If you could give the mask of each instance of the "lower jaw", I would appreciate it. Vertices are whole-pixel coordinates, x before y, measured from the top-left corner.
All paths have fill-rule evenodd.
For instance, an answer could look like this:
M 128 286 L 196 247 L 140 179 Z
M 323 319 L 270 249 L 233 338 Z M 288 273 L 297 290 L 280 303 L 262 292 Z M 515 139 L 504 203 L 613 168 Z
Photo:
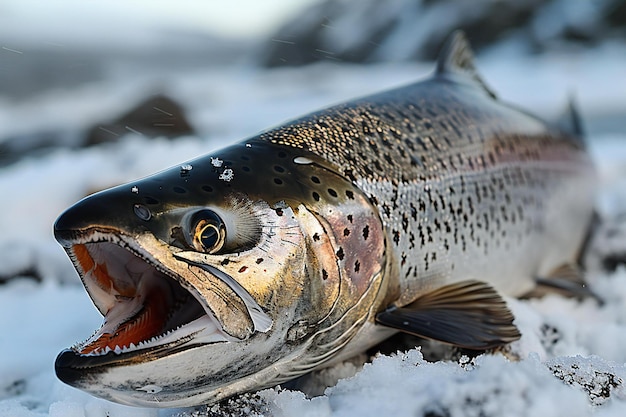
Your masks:
M 68 377 L 74 378 L 80 376 L 73 373 L 105 366 L 119 364 L 126 362 L 141 362 L 143 358 L 150 360 L 184 349 L 194 346 L 227 342 L 233 342 L 238 341 L 222 332 L 218 324 L 207 314 L 201 317 L 158 336 L 123 347 L 115 348 L 110 347 L 84 354 L 76 347 L 62 351 L 58 356 L 55 363 L 55 368 L 61 380 L 66 381 L 60 374 L 68 374 Z

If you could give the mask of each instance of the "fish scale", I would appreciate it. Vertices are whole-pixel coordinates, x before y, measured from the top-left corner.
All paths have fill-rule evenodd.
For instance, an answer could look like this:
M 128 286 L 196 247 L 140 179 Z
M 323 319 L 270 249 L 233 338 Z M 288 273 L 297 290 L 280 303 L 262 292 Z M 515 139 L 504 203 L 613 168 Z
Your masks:
M 478 84 L 465 86 L 436 76 L 433 80 L 331 108 L 296 121 L 285 127 L 264 133 L 260 138 L 276 144 L 308 150 L 331 162 L 367 195 L 380 214 L 395 260 L 400 260 L 400 305 L 407 304 L 423 291 L 434 286 L 470 278 L 486 280 L 508 295 L 519 296 L 533 288 L 532 277 L 545 275 L 562 264 L 573 261 L 587 224 L 579 221 L 581 212 L 590 211 L 592 177 L 589 157 L 579 141 L 531 116 L 497 102 Z M 556 237 L 544 229 L 546 220 L 557 217 L 569 227 Z M 545 261 L 542 251 L 560 249 L 560 253 Z M 521 250 L 529 255 L 521 259 L 513 254 Z M 579 210 L 564 210 L 571 205 Z
M 501 102 L 476 73 L 467 41 L 457 32 L 444 47 L 435 74 L 427 80 L 325 109 L 154 175 L 89 196 L 68 209 L 55 223 L 55 236 L 67 251 L 106 324 L 88 340 L 60 353 L 54 366 L 60 379 L 97 396 L 132 405 L 175 407 L 212 403 L 237 394 L 275 385 L 363 352 L 399 330 L 468 349 L 482 350 L 505 346 L 521 337 L 503 297 L 521 296 L 540 284 L 576 292 L 575 262 L 592 215 L 595 175 L 573 107 L 558 123 L 549 123 Z M 142 320 L 146 326 L 123 326 Z M 163 314 L 141 314 L 154 308 Z M 184 300 L 183 305 L 165 301 L 175 299 Z M 129 346 L 113 346 L 118 340 Z

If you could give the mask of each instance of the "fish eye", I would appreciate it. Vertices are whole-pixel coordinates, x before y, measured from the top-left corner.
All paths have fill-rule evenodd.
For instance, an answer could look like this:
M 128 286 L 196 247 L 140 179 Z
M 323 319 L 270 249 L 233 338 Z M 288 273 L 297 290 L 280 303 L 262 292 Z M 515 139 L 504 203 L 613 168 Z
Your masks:
M 214 211 L 205 209 L 195 213 L 190 222 L 191 229 L 189 234 L 192 241 L 190 243 L 196 251 L 211 254 L 218 252 L 223 247 L 226 240 L 226 227 L 222 220 Z

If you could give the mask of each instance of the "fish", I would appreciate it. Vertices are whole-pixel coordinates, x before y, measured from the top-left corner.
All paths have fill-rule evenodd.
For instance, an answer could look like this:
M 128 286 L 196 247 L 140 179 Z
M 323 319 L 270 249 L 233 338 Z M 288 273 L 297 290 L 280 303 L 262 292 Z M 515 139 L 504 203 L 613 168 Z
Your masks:
M 564 283 L 557 272 L 577 263 L 592 218 L 596 175 L 577 112 L 572 104 L 557 121 L 549 122 L 501 101 L 477 73 L 469 43 L 462 32 L 454 32 L 443 47 L 432 77 L 415 83 L 320 110 L 206 155 L 147 177 L 88 196 L 66 210 L 55 222 L 53 233 L 70 258 L 90 298 L 103 317 L 103 325 L 92 336 L 59 353 L 55 363 L 56 375 L 65 383 L 111 401 L 135 406 L 182 407 L 214 403 L 238 394 L 271 387 L 354 356 L 400 331 L 475 351 L 504 348 L 522 337 L 506 299 L 524 296 L 542 283 Z

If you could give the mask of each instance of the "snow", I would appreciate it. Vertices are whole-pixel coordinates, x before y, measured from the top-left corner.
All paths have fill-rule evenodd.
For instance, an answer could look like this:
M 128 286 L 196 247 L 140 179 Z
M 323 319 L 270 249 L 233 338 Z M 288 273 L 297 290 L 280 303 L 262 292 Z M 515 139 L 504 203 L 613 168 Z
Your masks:
M 349 98 L 414 81 L 432 71 L 432 64 L 381 64 L 365 67 L 327 63 L 292 69 L 260 70 L 248 67 L 219 68 L 166 73 L 116 74 L 90 85 L 69 90 L 49 91 L 17 104 L 0 96 L 0 137 L 25 134 L 47 128 L 76 131 L 105 116 L 111 116 L 156 85 L 182 102 L 202 137 L 187 137 L 174 141 L 148 138 L 130 133 L 115 144 L 82 149 L 61 148 L 38 158 L 28 157 L 0 170 L 0 193 L 3 203 L 0 213 L 0 277 L 25 276 L 0 286 L 0 416 L 62 416 L 66 417 L 188 415 L 365 416 L 396 415 L 457 416 L 626 416 L 626 270 L 620 267 L 613 272 L 591 271 L 590 287 L 606 301 L 600 306 L 593 300 L 578 301 L 553 295 L 540 299 L 508 300 L 524 337 L 513 344 L 506 356 L 498 354 L 430 363 L 424 359 L 420 349 L 378 357 L 364 366 L 349 362 L 319 373 L 317 379 L 327 381 L 340 380 L 318 396 L 308 399 L 300 391 L 275 388 L 237 398 L 223 404 L 195 410 L 155 410 L 131 408 L 100 400 L 62 384 L 55 378 L 52 364 L 57 353 L 75 342 L 86 339 L 101 323 L 101 318 L 87 296 L 62 248 L 52 239 L 51 227 L 56 217 L 74 202 L 91 192 L 141 177 L 174 164 L 189 171 L 184 161 L 307 112 Z M 493 51 L 477 63 L 487 82 L 505 100 L 550 118 L 558 113 L 573 90 L 591 129 L 591 151 L 597 162 L 602 180 L 597 203 L 602 215 L 617 219 L 626 209 L 626 84 L 622 82 L 626 51 L 616 45 L 604 45 L 587 53 L 529 57 L 502 56 Z M 625 224 L 609 224 L 590 254 L 598 266 L 601 255 L 624 249 Z M 597 121 L 614 120 L 617 130 Z

